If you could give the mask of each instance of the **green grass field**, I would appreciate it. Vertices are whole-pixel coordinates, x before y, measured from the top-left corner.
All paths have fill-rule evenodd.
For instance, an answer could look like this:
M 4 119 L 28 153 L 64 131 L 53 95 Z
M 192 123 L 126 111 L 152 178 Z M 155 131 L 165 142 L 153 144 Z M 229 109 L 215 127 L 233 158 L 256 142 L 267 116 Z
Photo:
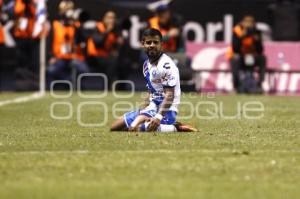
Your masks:
M 181 133 L 165 134 L 158 134 L 146 133 L 142 134 L 116 133 L 109 132 L 109 124 L 112 120 L 113 104 L 121 101 L 111 95 L 101 100 L 84 99 L 74 95 L 69 99 L 55 99 L 48 94 L 43 98 L 25 103 L 13 104 L 0 107 L 0 198 L 6 199 L 19 198 L 40 198 L 44 199 L 53 198 L 168 198 L 242 199 L 278 198 L 296 199 L 300 198 L 300 97 L 250 96 L 217 96 L 209 99 L 203 95 L 183 96 L 183 101 L 190 102 L 194 105 L 204 101 L 223 103 L 223 113 L 228 116 L 237 114 L 237 104 L 256 100 L 263 103 L 265 109 L 263 118 L 258 120 L 250 120 L 243 117 L 239 119 L 223 119 L 219 110 L 219 117 L 214 119 L 200 119 L 197 115 L 208 115 L 207 108 L 212 109 L 208 104 L 192 112 L 194 118 L 180 120 L 197 126 L 201 132 L 186 134 Z M 77 110 L 79 102 L 93 101 L 102 102 L 108 105 L 108 124 L 102 127 L 81 127 L 77 121 Z M 55 120 L 50 117 L 50 107 L 53 102 L 70 102 L 73 108 L 71 118 L 67 120 Z M 81 120 L 86 123 L 96 123 L 103 119 L 105 114 L 103 109 L 95 105 L 82 106 Z M 0 101 L 11 99 L 24 94 L 2 93 L 0 97 Z M 64 116 L 68 115 L 67 107 L 57 107 L 54 112 L 58 116 Z M 180 108 L 180 116 L 188 116 L 191 112 L 189 107 L 185 105 Z M 140 94 L 136 94 L 129 102 L 141 101 Z

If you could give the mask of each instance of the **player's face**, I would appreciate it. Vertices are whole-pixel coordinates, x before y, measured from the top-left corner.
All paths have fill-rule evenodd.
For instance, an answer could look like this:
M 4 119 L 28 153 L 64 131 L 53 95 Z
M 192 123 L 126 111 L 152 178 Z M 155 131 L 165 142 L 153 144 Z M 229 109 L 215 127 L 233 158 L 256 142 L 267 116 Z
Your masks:
M 162 48 L 162 43 L 159 36 L 147 36 L 143 38 L 142 44 L 144 49 L 147 55 L 150 59 L 153 58 L 155 58 L 161 54 Z

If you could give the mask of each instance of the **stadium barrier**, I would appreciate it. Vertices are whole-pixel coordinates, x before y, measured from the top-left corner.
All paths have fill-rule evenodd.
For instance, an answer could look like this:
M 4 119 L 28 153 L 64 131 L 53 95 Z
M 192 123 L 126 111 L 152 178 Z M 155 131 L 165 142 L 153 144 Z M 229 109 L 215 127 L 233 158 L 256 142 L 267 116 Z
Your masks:
M 206 44 L 208 43 L 187 43 L 187 53 L 192 59 L 192 68 L 195 72 L 194 79 L 197 91 L 216 91 L 231 92 L 233 89 L 231 72 L 229 64 L 225 57 L 228 48 L 228 44 L 222 43 Z M 300 94 L 300 43 L 296 42 L 265 42 L 265 54 L 267 58 L 267 66 L 265 82 L 263 84 L 263 88 L 265 92 L 287 94 Z

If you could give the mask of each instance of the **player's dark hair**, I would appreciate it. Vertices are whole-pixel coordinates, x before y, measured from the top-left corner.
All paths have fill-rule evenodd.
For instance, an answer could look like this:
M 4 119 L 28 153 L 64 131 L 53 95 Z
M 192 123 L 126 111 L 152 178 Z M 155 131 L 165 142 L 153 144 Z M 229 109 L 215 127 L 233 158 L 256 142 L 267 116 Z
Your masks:
M 161 42 L 162 40 L 162 35 L 160 31 L 156 29 L 152 28 L 148 28 L 150 29 L 147 29 L 143 32 L 142 37 L 142 41 L 143 41 L 145 37 L 149 36 L 153 37 L 155 36 L 159 36 Z

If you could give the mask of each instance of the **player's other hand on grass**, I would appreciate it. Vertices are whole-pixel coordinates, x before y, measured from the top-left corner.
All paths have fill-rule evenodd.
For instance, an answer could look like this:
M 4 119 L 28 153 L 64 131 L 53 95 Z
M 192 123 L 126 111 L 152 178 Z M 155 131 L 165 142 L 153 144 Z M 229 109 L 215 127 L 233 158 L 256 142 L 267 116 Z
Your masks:
M 152 131 L 156 131 L 160 124 L 160 120 L 157 118 L 151 118 L 150 121 L 149 125 L 147 129 L 147 131 L 151 132 Z

